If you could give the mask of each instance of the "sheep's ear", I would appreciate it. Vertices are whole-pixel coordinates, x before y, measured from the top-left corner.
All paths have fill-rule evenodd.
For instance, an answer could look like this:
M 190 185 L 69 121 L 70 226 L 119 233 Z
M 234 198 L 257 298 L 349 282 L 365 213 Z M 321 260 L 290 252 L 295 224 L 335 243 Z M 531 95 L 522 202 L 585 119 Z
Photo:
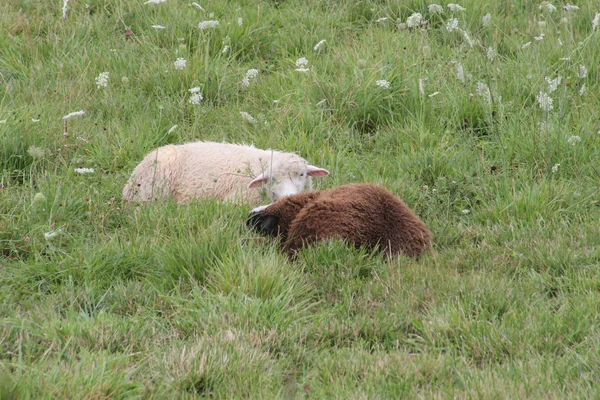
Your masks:
M 329 175 L 329 171 L 328 171 L 324 169 L 320 168 L 310 165 L 308 165 L 307 168 L 308 175 L 312 177 L 321 177 Z
M 265 183 L 269 180 L 269 175 L 266 173 L 262 173 L 254 179 L 248 184 L 248 188 L 256 188 Z

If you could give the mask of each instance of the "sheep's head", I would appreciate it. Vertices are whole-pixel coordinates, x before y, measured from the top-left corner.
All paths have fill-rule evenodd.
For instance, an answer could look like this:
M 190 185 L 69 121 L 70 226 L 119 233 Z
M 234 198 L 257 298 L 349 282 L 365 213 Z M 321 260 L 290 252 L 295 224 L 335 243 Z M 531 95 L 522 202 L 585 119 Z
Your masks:
M 300 211 L 315 199 L 319 197 L 322 192 L 316 191 L 311 191 L 298 194 L 287 197 L 269 205 L 265 205 L 257 207 L 250 211 L 247 222 L 247 226 L 263 234 L 274 236 L 280 236 L 283 241 L 287 238 L 288 231 L 290 226 Z
M 268 167 L 258 176 L 249 183 L 248 188 L 257 188 L 264 186 L 267 190 L 267 194 L 270 200 L 275 201 L 291 195 L 297 194 L 312 189 L 312 182 L 311 177 L 321 177 L 330 174 L 327 170 L 307 164 L 304 160 L 299 157 L 295 158 L 279 160 L 273 162 L 272 166 Z

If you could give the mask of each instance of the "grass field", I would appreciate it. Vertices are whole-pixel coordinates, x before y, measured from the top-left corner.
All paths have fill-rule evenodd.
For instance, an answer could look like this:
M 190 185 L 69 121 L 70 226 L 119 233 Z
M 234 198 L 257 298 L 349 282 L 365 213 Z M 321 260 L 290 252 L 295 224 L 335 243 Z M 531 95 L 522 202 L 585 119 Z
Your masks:
M 429 7 L 429 2 L 378 0 L 197 1 L 203 10 L 183 0 L 144 5 L 144 0 L 72 0 L 63 12 L 63 0 L 1 0 L 0 5 L 0 399 L 83 398 L 381 398 L 600 398 L 600 50 L 600 4 L 594 0 L 574 0 L 578 10 L 562 2 L 464 0 L 461 9 Z M 137 206 L 121 202 L 121 191 L 135 165 L 154 147 L 203 139 L 243 143 L 296 152 L 332 174 L 315 182 L 318 189 L 354 182 L 376 182 L 401 197 L 433 231 L 434 248 L 418 260 L 371 255 L 335 241 L 302 251 L 297 262 L 289 262 L 274 243 L 248 230 L 244 223 L 251 206 L 202 201 L 181 207 L 171 201 Z M 63 116 L 82 110 L 86 114 L 63 120 Z

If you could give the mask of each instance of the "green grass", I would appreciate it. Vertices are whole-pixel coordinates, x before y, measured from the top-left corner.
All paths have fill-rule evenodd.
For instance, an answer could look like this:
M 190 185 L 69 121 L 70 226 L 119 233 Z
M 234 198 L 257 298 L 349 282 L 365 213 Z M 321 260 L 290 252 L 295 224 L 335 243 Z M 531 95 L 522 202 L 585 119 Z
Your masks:
M 206 13 L 181 0 L 146 6 L 143 0 L 72 1 L 63 21 L 61 1 L 7 0 L 0 2 L 0 122 L 0 195 L 0 399 L 99 398 L 595 398 L 600 397 L 600 154 L 600 29 L 591 29 L 598 2 L 581 0 L 577 12 L 541 12 L 538 2 L 460 2 L 467 10 L 431 15 L 425 1 L 200 1 Z M 182 208 L 171 201 L 140 206 L 121 203 L 120 192 L 135 165 L 154 147 L 200 139 L 246 143 L 296 152 L 332 173 L 315 184 L 323 189 L 351 182 L 374 182 L 397 194 L 426 222 L 434 236 L 434 248 L 418 260 L 403 258 L 389 260 L 333 241 L 303 251 L 295 262 L 288 261 L 274 242 L 250 232 L 244 224 L 250 206 L 200 200 Z M 541 110 L 535 96 L 549 90 L 546 79 L 562 78 L 549 113 Z M 414 12 L 422 13 L 426 28 L 398 29 L 396 19 L 404 21 Z M 454 16 L 473 42 L 471 48 L 461 31 L 447 32 L 446 21 Z M 200 87 L 204 98 L 200 105 L 189 104 L 191 87 Z M 260 71 L 247 89 L 240 82 L 251 67 Z M 198 22 L 211 19 L 221 22 L 214 30 L 198 30 Z M 101 72 L 110 72 L 108 87 L 98 88 L 94 80 Z M 83 109 L 87 115 L 68 120 L 66 136 L 62 116 Z M 295 71 L 299 57 L 308 58 L 308 74 Z M 179 57 L 187 59 L 186 69 L 176 70 L 172 63 Z M 489 87 L 489 101 L 478 93 L 478 82 Z M 244 123 L 240 111 L 249 112 L 259 123 Z M 92 175 L 75 174 L 80 167 L 96 169 Z M 490 12 L 491 24 L 484 28 L 480 18 Z M 388 90 L 375 85 L 381 79 L 391 82 Z M 316 52 L 312 47 L 323 38 L 328 43 Z M 464 68 L 464 82 L 457 77 L 459 63 Z M 587 75 L 578 77 L 579 65 L 586 65 Z M 487 56 L 490 46 L 498 55 L 491 61 Z

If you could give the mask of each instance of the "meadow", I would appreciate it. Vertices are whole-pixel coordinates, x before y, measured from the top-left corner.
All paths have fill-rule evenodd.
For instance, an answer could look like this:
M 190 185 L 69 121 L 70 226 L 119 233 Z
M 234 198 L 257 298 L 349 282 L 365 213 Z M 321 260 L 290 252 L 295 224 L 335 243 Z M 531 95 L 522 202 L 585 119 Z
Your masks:
M 345 398 L 600 398 L 600 13 L 596 0 L 565 2 L 463 0 L 457 5 L 410 0 L 237 0 L 150 0 L 4 0 L 0 2 L 0 399 Z M 402 257 L 388 259 L 335 241 L 304 250 L 291 263 L 274 242 L 246 229 L 245 220 L 252 206 L 201 200 L 183 207 L 170 200 L 141 205 L 122 203 L 121 191 L 135 165 L 154 147 L 197 140 L 227 141 L 295 152 L 332 174 L 314 182 L 318 190 L 356 181 L 377 183 L 402 198 L 431 229 L 435 246 L 418 260 Z

